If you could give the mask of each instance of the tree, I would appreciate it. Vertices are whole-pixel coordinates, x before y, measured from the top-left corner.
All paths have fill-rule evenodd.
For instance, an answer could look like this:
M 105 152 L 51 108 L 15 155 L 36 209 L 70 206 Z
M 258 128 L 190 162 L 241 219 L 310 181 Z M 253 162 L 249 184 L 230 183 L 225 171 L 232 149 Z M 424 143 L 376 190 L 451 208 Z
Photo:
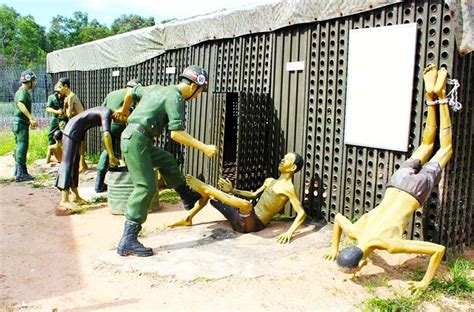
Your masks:
M 138 29 L 155 25 L 154 17 L 144 18 L 138 15 L 132 14 L 129 15 L 123 14 L 112 23 L 111 30 L 112 34 L 118 34 Z

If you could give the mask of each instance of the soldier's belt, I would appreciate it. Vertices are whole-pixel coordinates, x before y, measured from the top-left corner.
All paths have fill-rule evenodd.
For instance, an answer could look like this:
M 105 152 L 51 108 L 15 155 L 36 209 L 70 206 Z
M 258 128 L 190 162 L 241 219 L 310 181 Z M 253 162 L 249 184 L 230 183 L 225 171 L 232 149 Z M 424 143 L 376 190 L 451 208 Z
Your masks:
M 138 132 L 142 134 L 150 140 L 152 141 L 154 140 L 154 136 L 152 135 L 145 129 L 140 125 L 138 124 L 130 124 L 127 126 Z

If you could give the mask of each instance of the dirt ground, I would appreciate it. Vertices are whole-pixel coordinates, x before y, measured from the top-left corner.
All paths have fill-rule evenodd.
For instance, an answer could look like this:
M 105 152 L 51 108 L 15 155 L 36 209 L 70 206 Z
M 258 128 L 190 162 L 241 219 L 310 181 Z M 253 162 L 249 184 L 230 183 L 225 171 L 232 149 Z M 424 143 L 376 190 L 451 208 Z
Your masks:
M 389 255 L 381 251 L 373 255 L 370 262 L 355 279 L 338 271 L 335 264 L 321 259 L 330 243 L 331 227 L 313 223 L 305 224 L 291 244 L 281 246 L 275 243 L 276 237 L 288 228 L 289 222 L 275 221 L 264 231 L 252 234 L 236 234 L 214 209 L 206 207 L 195 219 L 195 226 L 183 229 L 166 229 L 165 225 L 181 216 L 183 212 L 181 205 L 162 203 L 158 212 L 150 214 L 146 223 L 144 242 L 155 250 L 156 255 L 147 259 L 116 256 L 114 249 L 122 234 L 124 217 L 111 215 L 106 203 L 98 204 L 83 214 L 61 217 L 54 216 L 54 208 L 59 203 L 60 193 L 52 187 L 38 187 L 33 183 L 3 183 L 0 187 L 0 308 L 5 310 L 38 311 L 90 311 L 94 310 L 137 311 L 141 310 L 188 311 L 354 311 L 362 308 L 362 302 L 372 297 L 368 285 L 375 285 L 375 293 L 381 297 L 389 296 L 393 291 L 407 286 L 411 274 L 427 266 L 428 258 L 404 255 Z M 441 297 L 436 303 L 425 303 L 421 308 L 425 310 L 471 310 L 473 306 L 457 299 Z M 0 157 L 0 179 L 12 174 L 12 161 L 10 157 Z M 92 186 L 95 172 L 91 170 L 82 178 L 80 191 L 84 192 Z M 54 176 L 55 166 L 31 166 L 32 173 L 49 172 Z

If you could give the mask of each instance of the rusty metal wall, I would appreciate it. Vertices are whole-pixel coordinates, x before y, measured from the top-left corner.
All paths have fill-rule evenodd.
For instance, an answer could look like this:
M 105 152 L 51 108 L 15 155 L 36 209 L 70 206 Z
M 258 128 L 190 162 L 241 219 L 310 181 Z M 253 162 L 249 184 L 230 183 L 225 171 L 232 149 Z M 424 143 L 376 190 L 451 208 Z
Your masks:
M 447 67 L 450 74 L 461 80 L 464 110 L 453 115 L 455 156 L 448 166 L 439 188 L 433 192 L 428 202 L 416 211 L 407 229 L 407 237 L 445 243 L 452 250 L 473 242 L 472 173 L 473 159 L 472 153 L 473 123 L 472 105 L 473 97 L 473 57 L 460 58 L 455 51 L 454 28 L 449 9 L 440 0 L 410 1 L 337 19 L 294 26 L 263 34 L 250 34 L 242 37 L 204 42 L 188 48 L 169 51 L 151 60 L 126 68 L 106 69 L 84 73 L 73 72 L 54 74 L 53 81 L 64 75 L 71 77 L 73 89 L 88 107 L 99 105 L 107 93 L 123 86 L 130 79 L 139 77 L 146 84 L 177 84 L 178 73 L 188 64 L 199 64 L 208 70 L 211 84 L 209 90 L 187 105 L 186 123 L 189 133 L 207 144 L 217 144 L 221 155 L 211 160 L 196 150 L 183 147 L 170 141 L 166 132 L 158 143 L 173 152 L 184 163 L 183 170 L 215 185 L 222 169 L 226 107 L 226 94 L 245 92 L 253 97 L 268 97 L 271 103 L 268 118 L 269 134 L 265 165 L 276 178 L 278 163 L 286 152 L 299 152 L 306 161 L 301 173 L 295 174 L 295 184 L 308 214 L 332 222 L 337 212 L 356 220 L 381 202 L 388 179 L 420 144 L 426 116 L 422 75 L 424 67 L 430 63 Z M 385 26 L 413 22 L 418 23 L 418 31 L 409 152 L 404 153 L 343 144 L 348 40 L 350 29 Z M 239 154 L 241 163 L 257 162 L 247 141 Z M 100 151 L 100 139 L 97 130 L 89 135 L 89 152 Z M 286 71 L 286 63 L 303 60 L 304 71 Z M 168 67 L 176 67 L 176 74 L 165 74 Z M 112 70 L 120 70 L 120 77 L 112 77 Z M 258 176 L 254 183 L 260 183 L 263 177 Z M 284 214 L 293 214 L 288 206 Z

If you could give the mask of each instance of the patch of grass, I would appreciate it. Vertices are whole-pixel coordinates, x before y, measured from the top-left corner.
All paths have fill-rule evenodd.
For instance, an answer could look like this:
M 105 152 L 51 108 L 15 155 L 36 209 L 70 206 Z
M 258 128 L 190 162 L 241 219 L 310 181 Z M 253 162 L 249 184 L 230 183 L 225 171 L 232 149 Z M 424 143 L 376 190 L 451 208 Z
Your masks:
M 107 202 L 107 197 L 105 196 L 92 196 L 90 200 L 90 203 L 102 203 Z
M 9 131 L 0 131 L 0 156 L 3 156 L 11 152 L 13 152 L 14 148 L 14 136 L 13 132 Z
M 193 280 L 196 282 L 209 282 L 213 281 L 213 279 L 205 276 L 199 276 Z
M 369 300 L 364 303 L 365 308 L 369 311 L 379 311 L 383 312 L 388 311 L 413 311 L 418 306 L 419 302 L 419 296 L 406 297 L 401 295 L 398 292 L 393 298 L 383 299 L 376 297 Z
M 456 259 L 448 263 L 448 275 L 441 279 L 434 279 L 430 285 L 429 289 L 436 292 L 439 292 L 463 298 L 470 298 L 474 299 L 474 279 L 470 277 L 471 272 L 474 268 L 474 263 L 468 260 L 462 259 Z
M 39 182 L 33 182 L 32 187 L 33 188 L 41 188 L 46 186 Z
M 474 299 L 474 281 L 470 276 L 471 272 L 474 268 L 474 263 L 468 260 L 462 259 L 456 259 L 448 263 L 448 273 L 442 279 L 434 278 L 427 289 L 419 294 L 414 296 L 410 296 L 406 297 L 396 292 L 392 298 L 384 299 L 374 297 L 362 303 L 366 310 L 373 311 L 412 311 L 424 301 L 429 301 L 433 302 L 442 294 L 471 300 Z M 418 268 L 410 277 L 414 280 L 421 280 L 425 273 L 424 268 Z M 370 294 L 374 294 L 375 286 L 370 283 L 365 286 Z
M 84 156 L 85 160 L 94 164 L 97 164 L 99 162 L 100 158 L 100 154 L 90 154 L 86 153 Z
M 46 158 L 48 143 L 47 134 L 47 129 L 42 130 L 31 130 L 29 136 L 29 146 L 28 151 L 27 164 L 30 164 L 39 159 Z
M 180 196 L 173 190 L 172 189 L 168 189 L 160 192 L 159 199 L 160 202 L 168 203 L 172 203 L 172 204 L 180 202 L 181 200 Z
M 15 177 L 11 177 L 9 178 L 0 178 L 0 184 L 8 184 L 14 182 L 15 182 Z

